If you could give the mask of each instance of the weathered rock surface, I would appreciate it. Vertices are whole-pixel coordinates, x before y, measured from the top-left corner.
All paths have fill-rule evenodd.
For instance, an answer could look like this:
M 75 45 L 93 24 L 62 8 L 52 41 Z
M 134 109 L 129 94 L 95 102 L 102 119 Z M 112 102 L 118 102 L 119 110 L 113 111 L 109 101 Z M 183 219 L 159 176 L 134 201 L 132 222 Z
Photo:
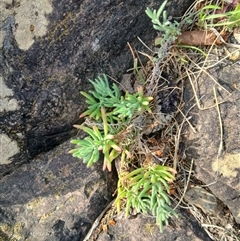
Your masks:
M 163 241 L 167 240 L 172 241 L 174 240 L 179 241 L 201 241 L 199 240 L 209 241 L 211 240 L 205 232 L 201 229 L 196 220 L 185 211 L 178 210 L 179 218 L 176 220 L 171 220 L 170 226 L 164 227 L 164 232 L 160 234 L 159 229 L 155 223 L 155 218 L 149 217 L 145 217 L 141 215 L 134 217 L 130 219 L 122 219 L 117 221 L 116 225 L 108 227 L 108 232 L 106 233 L 102 232 L 97 239 L 97 241 L 116 241 L 120 240 L 125 241 L 139 241 L 137 240 L 146 241 Z
M 194 125 L 196 132 L 190 130 L 186 144 L 186 151 L 188 158 L 193 159 L 196 166 L 196 177 L 205 184 L 209 185 L 208 187 L 216 197 L 220 199 L 231 211 L 236 221 L 240 224 L 240 211 L 239 207 L 240 199 L 240 127 L 239 123 L 240 109 L 240 92 L 239 88 L 240 68 L 240 61 L 233 63 L 227 60 L 209 71 L 214 77 L 223 87 L 217 85 L 207 76 L 203 74 L 198 80 L 198 87 L 196 87 L 199 99 L 201 98 L 201 107 L 205 110 L 199 110 L 195 108 L 190 115 L 194 117 Z M 217 109 L 215 104 L 216 100 L 213 91 L 214 86 L 216 90 L 222 124 L 220 123 Z M 191 95 L 186 91 L 187 100 Z M 185 89 L 191 92 L 191 87 Z M 223 135 L 221 139 L 221 127 L 223 132 Z
M 56 1 L 43 1 L 31 0 L 15 1 L 3 0 L 0 4 L 1 13 L 0 34 L 0 45 L 1 49 L 0 62 L 0 83 L 3 89 L 0 93 L 0 118 L 1 138 L 9 138 L 8 145 L 3 145 L 5 155 L 0 160 L 1 167 L 0 174 L 5 174 L 18 165 L 29 160 L 39 153 L 49 150 L 68 139 L 76 133 L 71 126 L 79 120 L 78 116 L 84 110 L 85 105 L 78 91 L 89 89 L 88 79 L 96 77 L 99 73 L 105 73 L 119 79 L 126 70 L 132 66 L 132 57 L 126 42 L 139 50 L 145 48 L 136 37 L 140 37 L 146 44 L 152 43 L 155 33 L 152 28 L 151 22 L 144 12 L 147 6 L 156 8 L 162 3 L 152 0 L 130 1 L 124 2 L 116 0 L 112 1 L 75 1 Z M 192 0 L 171 1 L 167 9 L 169 15 L 180 16 Z
M 67 154 L 70 147 L 69 142 L 60 145 L 48 153 L 40 155 L 29 164 L 24 164 L 15 172 L 3 178 L 0 182 L 0 240 L 33 240 L 43 241 L 76 240 L 83 240 L 87 232 L 94 220 L 111 200 L 116 184 L 113 173 L 104 173 L 101 169 L 101 164 L 97 164 L 92 168 L 88 169 L 85 164 Z

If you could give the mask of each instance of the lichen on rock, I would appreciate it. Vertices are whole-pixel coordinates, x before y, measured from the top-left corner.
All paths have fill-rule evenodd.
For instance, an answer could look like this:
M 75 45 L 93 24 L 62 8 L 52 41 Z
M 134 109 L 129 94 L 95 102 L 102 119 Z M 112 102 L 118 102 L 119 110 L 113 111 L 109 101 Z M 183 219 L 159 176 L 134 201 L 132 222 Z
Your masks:
M 20 2 L 16 1 L 11 1 L 3 0 L 1 8 L 0 6 L 2 20 L 4 21 L 8 16 L 15 15 L 15 27 L 12 31 L 16 41 L 17 41 L 18 45 L 21 50 L 27 50 L 31 47 L 35 40 L 33 39 L 36 37 L 41 37 L 45 35 L 47 31 L 48 21 L 46 15 L 51 13 L 53 10 L 51 3 L 51 1 L 45 0 L 40 1 L 32 0 L 23 0 Z M 0 44 L 1 46 L 1 41 Z
M 0 149 L 1 154 L 0 165 L 4 164 L 8 164 L 11 163 L 10 157 L 11 157 L 18 153 L 19 152 L 19 148 L 16 141 L 10 139 L 7 135 L 3 134 L 1 134 L 0 137 L 0 143 L 1 151 Z

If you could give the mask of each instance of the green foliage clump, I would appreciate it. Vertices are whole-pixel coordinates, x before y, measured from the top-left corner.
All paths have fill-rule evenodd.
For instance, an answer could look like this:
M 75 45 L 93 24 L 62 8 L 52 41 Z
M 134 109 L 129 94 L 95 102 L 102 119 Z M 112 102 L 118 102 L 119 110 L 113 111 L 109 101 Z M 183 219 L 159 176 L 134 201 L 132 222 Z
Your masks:
M 83 139 L 75 139 L 70 142 L 77 146 L 69 152 L 74 156 L 81 159 L 90 167 L 100 159 L 100 154 L 104 154 L 103 170 L 107 169 L 111 172 L 113 160 L 119 157 L 121 165 L 118 173 L 119 177 L 117 192 L 116 204 L 118 211 L 124 208 L 127 217 L 131 208 L 135 208 L 139 213 L 152 213 L 156 218 L 156 223 L 159 225 L 161 232 L 163 223 L 168 223 L 168 218 L 172 215 L 176 215 L 175 211 L 170 207 L 170 201 L 168 196 L 169 188 L 168 183 L 174 181 L 174 170 L 164 166 L 155 164 L 143 165 L 137 168 L 135 163 L 131 165 L 136 153 L 136 144 L 140 134 L 134 129 L 129 128 L 133 125 L 135 119 L 140 115 L 144 116 L 151 111 L 149 104 L 153 97 L 144 95 L 143 87 L 138 87 L 136 93 L 131 94 L 127 92 L 122 94 L 116 84 L 109 85 L 106 75 L 90 81 L 94 89 L 88 92 L 80 92 L 86 99 L 89 108 L 79 116 L 86 117 L 86 121 L 80 125 L 73 126 L 85 132 L 88 135 Z M 136 168 L 133 172 L 129 172 L 127 167 L 130 163 L 131 166 Z
M 84 163 L 89 167 L 99 159 L 101 150 L 104 155 L 104 162 L 103 169 L 107 168 L 111 172 L 111 162 L 122 153 L 128 153 L 128 149 L 127 146 L 122 147 L 124 143 L 121 144 L 121 140 L 118 138 L 118 134 L 130 123 L 133 117 L 142 113 L 145 111 L 150 112 L 149 103 L 153 98 L 144 96 L 142 87 L 139 87 L 137 92 L 134 95 L 127 92 L 122 97 L 118 87 L 114 84 L 110 85 L 105 74 L 103 77 L 98 77 L 95 81 L 89 80 L 95 89 L 88 92 L 90 93 L 82 92 L 80 93 L 86 98 L 86 102 L 88 105 L 88 109 L 79 116 L 84 117 L 88 116 L 92 121 L 93 125 L 90 128 L 84 125 L 75 125 L 75 127 L 82 130 L 89 135 L 82 140 L 72 140 L 71 143 L 76 144 L 78 147 L 70 151 L 74 157 L 82 158 Z
M 170 200 L 166 192 L 170 192 L 168 182 L 172 182 L 174 179 L 174 175 L 170 173 L 170 171 L 174 172 L 174 170 L 168 167 L 159 165 L 150 165 L 148 166 L 139 168 L 131 172 L 126 174 L 119 178 L 118 185 L 118 194 L 116 200 L 117 207 L 119 212 L 121 205 L 124 201 L 126 206 L 125 215 L 128 216 L 130 212 L 130 208 L 135 208 L 137 212 L 145 214 L 151 212 L 153 216 L 156 216 L 156 222 L 159 226 L 161 233 L 163 228 L 163 223 L 168 224 L 168 220 L 171 215 L 177 216 L 176 212 L 170 207 Z
M 150 109 L 148 106 L 149 102 L 154 98 L 150 97 L 146 97 L 143 95 L 143 91 L 142 87 L 139 87 L 137 93 L 133 94 L 126 92 L 125 96 L 121 96 L 120 90 L 114 82 L 111 87 L 105 74 L 103 78 L 99 77 L 94 81 L 90 80 L 90 82 L 93 86 L 94 90 L 89 91 L 90 94 L 83 92 L 79 92 L 86 98 L 86 102 L 88 105 L 88 110 L 83 113 L 80 117 L 88 116 L 93 119 L 98 120 L 102 118 L 101 107 L 108 111 L 107 116 L 106 114 L 107 121 L 111 122 L 118 121 L 123 121 L 127 122 L 132 118 L 134 114 L 139 114 L 146 110 L 150 113 Z
M 114 135 L 109 133 L 108 128 L 107 120 L 105 111 L 103 107 L 101 107 L 101 111 L 103 123 L 103 131 L 99 130 L 97 126 L 93 126 L 92 128 L 87 127 L 83 125 L 73 125 L 75 127 L 82 130 L 89 135 L 82 140 L 75 139 L 70 142 L 75 144 L 79 147 L 70 151 L 74 157 L 82 158 L 84 163 L 87 163 L 88 168 L 89 167 L 99 160 L 101 150 L 104 155 L 104 169 L 107 167 L 111 172 L 111 162 L 120 154 L 122 150 L 114 139 Z

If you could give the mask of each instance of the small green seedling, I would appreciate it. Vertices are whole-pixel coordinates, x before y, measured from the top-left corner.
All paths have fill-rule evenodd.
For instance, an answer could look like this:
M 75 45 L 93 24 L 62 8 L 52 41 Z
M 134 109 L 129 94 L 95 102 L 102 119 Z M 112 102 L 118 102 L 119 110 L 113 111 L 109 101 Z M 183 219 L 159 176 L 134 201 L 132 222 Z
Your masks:
M 167 0 L 162 3 L 158 10 L 150 10 L 150 8 L 147 8 L 145 12 L 152 21 L 153 25 L 153 28 L 161 32 L 162 34 L 162 38 L 160 39 L 159 40 L 158 44 L 163 44 L 163 42 L 169 40 L 170 37 L 172 41 L 174 41 L 178 38 L 176 37 L 181 34 L 179 23 L 176 21 L 172 22 L 168 20 L 166 10 L 164 10 L 165 7 L 167 3 Z M 162 20 L 161 22 L 160 18 L 161 16 Z

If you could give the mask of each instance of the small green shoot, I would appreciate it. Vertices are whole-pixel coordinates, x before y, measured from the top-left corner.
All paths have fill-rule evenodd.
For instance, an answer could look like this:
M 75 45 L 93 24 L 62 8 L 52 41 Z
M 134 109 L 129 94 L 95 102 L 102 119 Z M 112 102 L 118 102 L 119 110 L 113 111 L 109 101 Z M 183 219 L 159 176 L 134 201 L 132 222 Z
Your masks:
M 93 86 L 95 90 L 91 90 L 87 93 L 82 91 L 80 93 L 86 98 L 86 102 L 88 105 L 88 110 L 87 110 L 79 116 L 82 117 L 88 116 L 93 119 L 99 120 L 101 117 L 101 107 L 107 108 L 111 108 L 116 102 L 117 104 L 120 99 L 120 95 L 121 97 L 120 91 L 116 84 L 113 83 L 111 87 L 110 86 L 107 78 L 105 74 L 103 77 L 99 77 L 95 79 L 95 81 L 90 80 L 90 82 Z
M 179 26 L 179 23 L 176 21 L 172 22 L 168 20 L 166 10 L 164 10 L 165 7 L 167 3 L 167 0 L 165 0 L 159 8 L 158 10 L 154 9 L 153 11 L 149 8 L 147 8 L 145 12 L 152 21 L 153 25 L 153 28 L 161 32 L 162 34 L 162 39 L 161 44 L 163 44 L 163 42 L 168 40 L 170 37 L 172 40 L 172 41 L 176 40 L 178 35 L 180 35 L 181 34 Z M 160 17 L 162 18 L 162 22 L 160 21 Z
M 86 162 L 88 167 L 92 166 L 96 162 L 99 160 L 101 150 L 104 155 L 104 162 L 103 169 L 107 169 L 111 172 L 111 163 L 115 158 L 121 154 L 121 149 L 118 144 L 114 139 L 114 135 L 109 134 L 105 111 L 102 106 L 101 112 L 103 123 L 103 127 L 104 131 L 100 131 L 96 125 L 91 128 L 87 127 L 83 125 L 74 125 L 75 128 L 83 130 L 89 135 L 82 140 L 72 140 L 71 143 L 77 145 L 77 148 L 70 151 L 74 157 L 82 158 L 85 164 Z
M 143 111 L 149 111 L 147 112 L 151 113 L 151 111 L 149 107 L 149 102 L 154 98 L 150 97 L 145 97 L 143 94 L 143 88 L 141 87 L 139 87 L 137 93 L 133 94 L 126 93 L 125 97 L 122 97 L 120 102 L 113 105 L 116 107 L 113 112 L 120 118 L 126 118 L 130 119 L 132 118 L 134 114 L 138 114 L 138 115 L 143 113 Z

